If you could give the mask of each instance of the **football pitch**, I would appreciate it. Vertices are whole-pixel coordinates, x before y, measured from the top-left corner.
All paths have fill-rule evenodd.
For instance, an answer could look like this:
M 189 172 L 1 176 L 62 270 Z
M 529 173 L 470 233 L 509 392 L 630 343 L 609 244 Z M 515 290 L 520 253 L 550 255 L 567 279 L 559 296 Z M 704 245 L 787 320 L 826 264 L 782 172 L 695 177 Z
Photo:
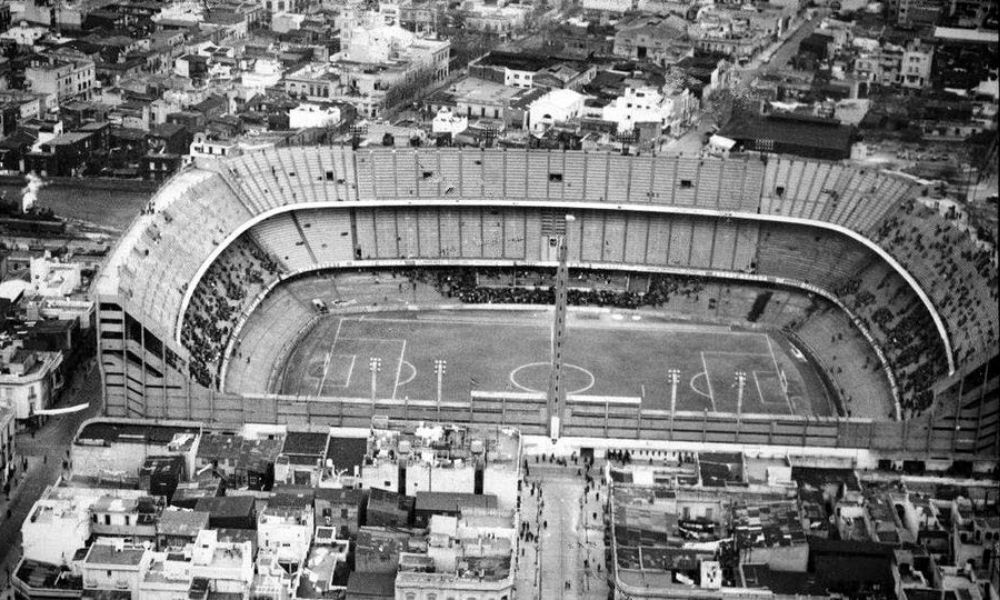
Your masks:
M 377 398 L 434 400 L 437 393 L 436 361 L 443 361 L 442 398 L 467 401 L 472 391 L 543 392 L 547 390 L 551 311 L 481 311 L 405 312 L 350 316 L 331 315 L 317 322 L 286 359 L 273 392 L 304 397 L 371 397 L 373 383 Z M 567 391 L 571 395 L 641 397 L 645 409 L 669 410 L 671 406 L 671 370 L 679 372 L 676 396 L 677 411 L 737 412 L 739 404 L 743 413 L 832 416 L 835 412 L 815 368 L 780 335 L 713 325 L 671 321 L 627 312 L 617 313 L 571 313 L 565 354 Z M 742 405 L 739 399 L 739 379 L 743 380 Z

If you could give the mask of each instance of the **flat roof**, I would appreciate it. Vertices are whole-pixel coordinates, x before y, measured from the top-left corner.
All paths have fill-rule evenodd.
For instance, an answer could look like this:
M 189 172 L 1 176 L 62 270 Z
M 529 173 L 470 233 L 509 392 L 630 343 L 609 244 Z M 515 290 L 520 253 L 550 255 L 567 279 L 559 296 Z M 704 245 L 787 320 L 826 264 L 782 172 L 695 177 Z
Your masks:
M 200 530 L 208 528 L 209 518 L 209 512 L 205 511 L 195 511 L 172 509 L 167 509 L 161 513 L 157 532 L 164 535 L 185 536 L 195 537 Z
M 327 447 L 328 433 L 303 432 L 289 431 L 286 436 L 283 451 L 284 454 L 297 454 L 322 457 Z
M 934 34 L 935 38 L 954 41 L 964 41 L 977 43 L 998 44 L 998 36 L 996 31 L 984 31 L 980 30 L 938 26 L 940 27 L 935 27 Z
M 199 433 L 200 429 L 194 426 L 180 426 L 149 424 L 121 423 L 98 421 L 85 424 L 76 436 L 76 441 L 90 440 L 110 442 L 127 441 L 133 442 L 140 440 L 149 443 L 169 443 L 177 433 Z
M 415 507 L 417 511 L 436 511 L 459 512 L 463 509 L 477 508 L 482 509 L 497 509 L 497 497 L 492 494 L 484 494 L 480 495 L 469 493 L 445 492 L 417 492 Z
M 331 436 L 327 442 L 326 453 L 326 459 L 332 460 L 336 469 L 351 469 L 356 466 L 361 467 L 367 452 L 367 438 L 348 438 Z
M 251 514 L 256 501 L 253 496 L 231 496 L 227 497 L 221 497 L 199 498 L 195 506 L 196 511 L 205 511 L 215 516 L 247 516 Z
M 111 544 L 94 544 L 88 553 L 84 562 L 88 564 L 111 565 L 130 567 L 138 567 L 147 551 L 142 548 L 127 548 L 119 549 L 115 546 Z
M 393 573 L 386 574 L 380 573 L 364 573 L 355 571 L 350 574 L 348 581 L 347 592 L 349 596 L 359 594 L 363 597 L 379 596 L 386 597 L 395 597 L 395 583 L 396 575 Z

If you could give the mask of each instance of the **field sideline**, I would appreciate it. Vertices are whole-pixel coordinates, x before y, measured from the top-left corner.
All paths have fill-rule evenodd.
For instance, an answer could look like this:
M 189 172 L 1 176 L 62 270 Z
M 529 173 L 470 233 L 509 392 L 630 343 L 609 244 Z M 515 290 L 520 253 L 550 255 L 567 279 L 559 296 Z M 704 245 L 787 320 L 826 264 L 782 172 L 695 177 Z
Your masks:
M 432 311 L 389 313 L 364 316 L 329 316 L 319 321 L 285 361 L 274 392 L 305 397 L 332 396 L 369 397 L 373 381 L 370 365 L 376 358 L 375 391 L 379 398 L 432 400 L 436 397 L 435 359 L 447 361 L 441 387 L 444 399 L 467 400 L 471 391 L 540 391 L 546 390 L 551 311 Z M 782 336 L 756 331 L 735 330 L 724 326 L 674 322 L 638 314 L 573 312 L 570 317 L 566 357 L 569 394 L 642 397 L 644 409 L 670 409 L 669 369 L 680 370 L 676 409 L 691 411 L 737 412 L 738 399 L 737 372 L 746 374 L 742 411 L 748 413 L 829 416 L 836 414 L 816 370 Z

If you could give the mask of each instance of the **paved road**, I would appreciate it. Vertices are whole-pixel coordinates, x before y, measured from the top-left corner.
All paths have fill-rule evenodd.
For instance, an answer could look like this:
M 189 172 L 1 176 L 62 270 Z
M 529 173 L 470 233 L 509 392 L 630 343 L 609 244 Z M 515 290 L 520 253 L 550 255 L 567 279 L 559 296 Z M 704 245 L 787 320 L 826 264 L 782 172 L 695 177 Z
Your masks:
M 90 406 L 87 410 L 63 416 L 50 417 L 47 423 L 33 435 L 28 433 L 19 433 L 15 443 L 18 454 L 27 458 L 29 466 L 26 474 L 20 470 L 17 476 L 18 486 L 13 489 L 9 498 L 0 498 L 0 561 L 3 577 L 0 581 L 0 600 L 6 600 L 10 591 L 6 590 L 8 573 L 13 571 L 20 557 L 21 525 L 33 505 L 39 498 L 46 487 L 55 482 L 63 472 L 62 466 L 72 438 L 81 423 L 96 414 L 100 403 L 99 371 L 93 367 L 87 376 L 78 384 L 79 392 L 65 394 L 61 405 L 70 405 L 89 400 Z M 7 510 L 11 511 L 11 518 L 6 518 Z
M 603 539 L 603 510 L 600 499 L 601 488 L 585 493 L 586 485 L 583 477 L 577 474 L 577 465 L 562 467 L 544 463 L 538 464 L 529 461 L 530 473 L 529 481 L 541 487 L 543 504 L 540 516 L 541 534 L 537 550 L 540 560 L 540 587 L 535 587 L 527 594 L 518 593 L 520 598 L 537 598 L 547 600 L 605 600 L 609 593 L 602 564 L 604 556 Z M 599 469 L 591 468 L 591 474 L 596 477 Z

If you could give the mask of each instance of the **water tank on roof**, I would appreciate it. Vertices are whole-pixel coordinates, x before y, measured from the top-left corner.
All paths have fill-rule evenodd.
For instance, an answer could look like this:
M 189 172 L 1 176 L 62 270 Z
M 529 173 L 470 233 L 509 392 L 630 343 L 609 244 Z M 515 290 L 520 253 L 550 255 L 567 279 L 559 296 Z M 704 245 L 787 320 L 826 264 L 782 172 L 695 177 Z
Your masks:
M 470 450 L 472 454 L 483 454 L 485 449 L 484 444 L 482 440 L 472 440 L 470 444 Z
M 401 440 L 398 444 L 398 454 L 401 456 L 408 456 L 411 450 L 411 442 L 408 440 Z

